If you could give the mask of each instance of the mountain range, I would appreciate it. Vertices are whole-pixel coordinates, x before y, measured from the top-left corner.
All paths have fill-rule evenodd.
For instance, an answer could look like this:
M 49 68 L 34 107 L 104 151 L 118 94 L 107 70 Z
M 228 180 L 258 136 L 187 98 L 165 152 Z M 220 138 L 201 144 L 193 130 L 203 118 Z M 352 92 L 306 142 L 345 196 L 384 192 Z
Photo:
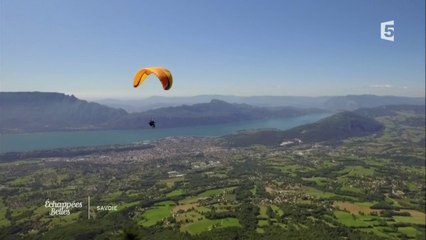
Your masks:
M 401 104 L 414 105 L 425 105 L 425 98 L 419 97 L 382 96 L 370 95 L 325 96 L 321 97 L 287 96 L 248 96 L 216 95 L 198 95 L 200 96 L 182 97 L 161 97 L 157 96 L 136 100 L 124 100 L 110 99 L 96 100 L 96 102 L 112 107 L 124 109 L 129 112 L 138 112 L 158 108 L 183 105 L 185 104 L 189 105 L 209 102 L 214 99 L 225 101 L 231 103 L 245 103 L 253 106 L 266 107 L 284 107 L 307 108 L 316 108 L 331 111 L 351 111 L 360 108 L 368 108 L 386 105 L 397 105 Z
M 292 117 L 315 113 L 323 112 L 322 110 L 314 109 L 298 109 L 290 107 L 280 107 L 270 108 L 253 106 L 246 104 L 233 104 L 220 100 L 214 99 L 209 102 L 190 105 L 184 105 L 173 107 L 168 107 L 150 110 L 144 112 L 128 114 L 114 123 L 111 127 L 116 128 L 137 128 L 144 127 L 147 122 L 151 119 L 155 119 L 158 123 L 160 127 L 178 127 L 226 123 L 260 119 L 281 118 Z
M 399 120 L 401 114 L 409 116 L 406 120 L 400 120 L 400 124 L 412 127 L 424 127 L 426 123 L 425 112 L 425 105 L 387 105 L 373 108 L 364 108 L 349 112 L 347 111 L 337 113 L 314 123 L 308 124 L 285 130 L 272 129 L 262 130 L 256 130 L 244 131 L 222 137 L 226 140 L 228 145 L 238 147 L 256 145 L 254 144 L 273 146 L 277 146 L 284 143 L 304 143 L 327 142 L 331 143 L 340 141 L 348 138 L 382 134 L 385 128 L 383 124 L 377 120 L 384 117 L 391 117 Z M 416 144 L 424 146 L 425 140 L 424 135 Z
M 241 132 L 236 134 L 225 136 L 225 138 L 231 146 L 249 146 L 255 144 L 278 146 L 281 142 L 289 142 L 300 141 L 304 143 L 309 143 L 327 141 L 337 141 L 352 137 L 358 137 L 380 133 L 385 129 L 383 125 L 374 119 L 354 112 L 340 112 L 317 122 L 300 126 L 285 131 L 270 129 L 272 130 L 265 130 Z
M 32 92 L 0 92 L 0 133 L 12 133 L 37 131 L 94 129 L 108 128 L 111 123 L 128 114 L 125 110 L 113 108 L 99 104 L 78 99 L 72 95 L 71 96 L 60 93 Z
M 44 131 L 75 130 L 116 129 L 148 128 L 147 122 L 154 118 L 160 127 L 177 127 L 225 123 L 259 119 L 293 117 L 322 111 L 315 109 L 299 109 L 288 107 L 277 107 L 273 108 L 257 107 L 244 104 L 233 104 L 214 99 L 207 103 L 155 109 L 137 113 L 128 113 L 127 111 L 79 99 L 75 97 L 59 93 L 21 92 L 12 93 L 3 91 L 0 95 L 0 133 L 14 133 Z
M 414 98 L 387 96 L 361 95 L 357 96 L 353 95 L 342 97 L 321 97 L 317 98 L 305 97 L 239 97 L 227 96 L 228 100 L 240 102 L 245 100 L 249 103 L 231 103 L 218 99 L 213 99 L 208 102 L 189 105 L 172 106 L 148 110 L 141 112 L 129 112 L 123 109 L 110 107 L 100 104 L 79 99 L 72 95 L 67 95 L 60 93 L 34 92 L 0 92 L 0 133 L 16 133 L 42 131 L 110 129 L 121 129 L 148 128 L 147 122 L 151 119 L 157 120 L 159 127 L 178 127 L 225 123 L 260 119 L 281 118 L 292 117 L 327 111 L 332 111 L 382 106 L 392 104 L 412 104 L 417 105 L 424 104 L 424 98 Z M 208 100 L 211 96 L 181 98 L 182 102 L 189 100 Z

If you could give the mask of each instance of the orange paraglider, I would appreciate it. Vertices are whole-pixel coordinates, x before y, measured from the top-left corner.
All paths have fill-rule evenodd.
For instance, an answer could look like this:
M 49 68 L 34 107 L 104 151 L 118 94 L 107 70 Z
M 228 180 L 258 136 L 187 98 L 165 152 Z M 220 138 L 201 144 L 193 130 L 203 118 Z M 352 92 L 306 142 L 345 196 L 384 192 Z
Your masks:
M 144 68 L 138 71 L 134 79 L 133 85 L 135 88 L 142 84 L 147 77 L 152 73 L 156 75 L 159 80 L 160 80 L 164 90 L 169 90 L 172 86 L 173 82 L 173 78 L 170 71 L 167 69 L 163 67 L 151 67 L 147 68 Z

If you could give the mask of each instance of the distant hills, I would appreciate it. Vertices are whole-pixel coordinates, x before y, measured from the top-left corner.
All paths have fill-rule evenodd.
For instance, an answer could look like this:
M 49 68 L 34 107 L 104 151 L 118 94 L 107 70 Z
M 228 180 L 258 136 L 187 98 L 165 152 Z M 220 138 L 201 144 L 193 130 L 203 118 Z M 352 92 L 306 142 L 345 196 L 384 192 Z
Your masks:
M 58 93 L 34 92 L 0 92 L 0 132 L 5 133 L 40 131 L 91 129 L 96 129 L 107 128 L 115 121 L 127 114 L 127 112 L 121 109 L 116 109 L 99 104 L 78 99 L 76 97 Z
M 426 112 L 425 105 L 388 105 L 386 106 L 379 106 L 372 109 L 366 108 L 356 110 L 355 112 L 364 116 L 370 117 L 387 116 L 393 116 L 397 114 L 397 112 L 403 111 L 406 112 L 419 115 L 423 115 L 424 116 Z
M 243 131 L 238 133 L 225 136 L 222 138 L 231 146 L 248 146 L 258 144 L 272 146 L 279 146 L 281 143 L 300 140 L 304 143 L 325 142 L 334 142 L 353 137 L 359 137 L 382 133 L 384 129 L 384 125 L 376 120 L 375 118 L 387 116 L 388 117 L 394 117 L 401 113 L 408 117 L 399 120 L 399 124 L 415 127 L 425 127 L 426 121 L 425 112 L 425 105 L 389 105 L 387 106 L 380 106 L 373 108 L 362 108 L 350 112 L 346 111 L 337 113 L 329 117 L 323 119 L 317 122 L 300 126 L 287 130 L 283 131 L 276 129 L 261 130 Z M 424 147 L 425 138 L 424 137 L 417 143 Z
M 384 126 L 373 118 L 367 117 L 355 112 L 341 112 L 321 120 L 315 123 L 304 125 L 284 131 L 276 130 L 269 130 L 242 132 L 226 136 L 224 138 L 231 146 L 247 146 L 255 144 L 269 145 L 273 145 L 277 146 L 284 141 L 294 141 L 294 139 L 300 139 L 302 142 L 307 143 L 327 141 L 337 141 L 352 137 L 358 137 L 382 132 Z
M 387 97 L 368 95 L 337 97 L 321 97 L 317 98 L 305 97 L 243 97 L 225 96 L 228 100 L 239 102 L 246 100 L 254 105 L 243 103 L 230 103 L 217 99 L 213 99 L 206 103 L 198 103 L 190 105 L 183 105 L 153 109 L 142 112 L 130 113 L 122 109 L 109 107 L 101 104 L 78 99 L 76 97 L 59 93 L 35 92 L 0 92 L 0 133 L 17 133 L 24 132 L 70 130 L 103 129 L 130 129 L 147 128 L 147 122 L 152 118 L 156 120 L 159 127 L 178 127 L 225 123 L 261 119 L 294 117 L 314 113 L 334 110 L 348 109 L 352 110 L 360 107 L 379 106 L 389 104 L 424 104 L 424 99 L 386 96 Z M 374 123 L 356 116 L 346 114 L 338 116 L 340 122 L 355 123 L 359 121 L 362 125 L 352 125 L 349 134 L 354 134 L 355 128 L 360 127 L 359 131 L 360 135 L 365 131 L 375 130 L 377 127 Z M 181 102 L 200 100 L 206 100 L 213 96 L 205 96 L 180 98 Z M 316 123 L 306 134 L 318 135 L 314 129 L 329 127 L 323 123 Z M 345 136 L 345 129 L 341 129 L 339 136 Z M 287 132 L 291 136 L 299 134 Z M 299 106 L 299 108 L 286 106 L 287 105 Z M 321 109 L 312 107 L 322 105 Z M 385 107 L 379 111 L 386 111 Z
M 355 110 L 361 108 L 373 108 L 381 106 L 392 105 L 425 105 L 425 98 L 416 98 L 393 96 L 387 96 L 365 95 L 349 95 L 347 96 L 342 96 L 332 97 L 324 102 L 324 109 L 334 110 L 339 111 L 350 111 Z
M 130 112 L 137 112 L 157 108 L 185 105 L 184 104 L 190 105 L 200 103 L 207 103 L 214 99 L 225 101 L 231 103 L 245 103 L 253 106 L 266 107 L 283 107 L 306 108 L 316 108 L 331 111 L 351 111 L 360 108 L 368 108 L 386 105 L 397 105 L 401 104 L 414 105 L 425 105 L 425 98 L 417 97 L 413 98 L 409 97 L 389 96 L 363 95 L 332 96 L 316 97 L 290 96 L 255 96 L 247 97 L 243 96 L 221 95 L 198 95 L 200 96 L 182 97 L 151 97 L 144 99 L 127 101 L 110 99 L 98 100 L 97 102 L 113 107 L 122 108 Z
M 158 122 L 158 126 L 163 127 L 177 127 L 226 123 L 260 119 L 281 118 L 300 116 L 306 114 L 324 112 L 317 109 L 299 109 L 288 107 L 279 107 L 273 108 L 257 107 L 245 104 L 233 104 L 220 100 L 214 99 L 207 103 L 202 103 L 191 105 L 185 105 L 174 107 L 169 107 L 150 110 L 144 112 L 129 114 L 115 122 L 113 126 L 115 128 L 134 128 L 145 127 L 146 123 L 153 117 Z
M 367 117 L 354 112 L 341 112 L 319 121 L 315 123 L 305 125 L 288 130 L 284 132 L 285 137 L 289 139 L 298 138 L 305 142 L 316 142 L 328 140 L 340 140 L 352 137 L 359 137 L 381 132 L 385 128 L 382 124 L 372 118 Z
M 298 109 L 287 107 L 268 108 L 256 107 L 245 104 L 232 104 L 219 100 L 213 100 L 208 103 L 161 108 L 138 113 L 129 113 L 122 109 L 118 109 L 78 99 L 76 97 L 58 93 L 26 92 L 0 92 L 0 133 L 17 133 L 24 132 L 70 130 L 103 129 L 148 128 L 147 123 L 152 117 L 157 121 L 159 127 L 177 127 L 224 123 L 248 120 L 287 117 L 297 116 L 320 111 L 313 109 Z

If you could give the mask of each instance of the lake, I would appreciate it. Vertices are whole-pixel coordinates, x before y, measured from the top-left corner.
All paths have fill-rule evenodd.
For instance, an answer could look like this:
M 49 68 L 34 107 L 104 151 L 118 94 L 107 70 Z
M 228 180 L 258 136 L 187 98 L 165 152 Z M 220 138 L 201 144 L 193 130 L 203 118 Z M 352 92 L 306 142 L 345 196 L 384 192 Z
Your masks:
M 94 146 L 116 144 L 128 144 L 140 141 L 157 139 L 172 136 L 204 136 L 211 137 L 227 135 L 242 130 L 265 128 L 275 128 L 283 130 L 297 126 L 317 121 L 331 114 L 312 114 L 296 117 L 280 119 L 257 120 L 224 124 L 198 126 L 174 128 L 163 128 L 159 127 L 154 129 L 101 130 L 81 131 L 47 132 L 14 134 L 0 134 L 0 153 L 13 152 L 19 152 L 35 150 L 47 150 L 56 148 L 60 148 L 84 146 Z

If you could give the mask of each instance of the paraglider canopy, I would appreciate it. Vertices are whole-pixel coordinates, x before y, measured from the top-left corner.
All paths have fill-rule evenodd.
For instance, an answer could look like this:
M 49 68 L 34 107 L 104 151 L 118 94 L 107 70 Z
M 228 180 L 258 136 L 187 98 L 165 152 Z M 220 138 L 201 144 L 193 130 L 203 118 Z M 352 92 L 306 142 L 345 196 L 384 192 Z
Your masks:
M 147 68 L 144 68 L 138 71 L 134 79 L 133 85 L 135 88 L 142 84 L 147 77 L 151 74 L 155 74 L 160 81 L 162 85 L 164 90 L 169 90 L 172 86 L 173 82 L 173 78 L 170 71 L 167 69 L 163 67 L 151 67 Z

